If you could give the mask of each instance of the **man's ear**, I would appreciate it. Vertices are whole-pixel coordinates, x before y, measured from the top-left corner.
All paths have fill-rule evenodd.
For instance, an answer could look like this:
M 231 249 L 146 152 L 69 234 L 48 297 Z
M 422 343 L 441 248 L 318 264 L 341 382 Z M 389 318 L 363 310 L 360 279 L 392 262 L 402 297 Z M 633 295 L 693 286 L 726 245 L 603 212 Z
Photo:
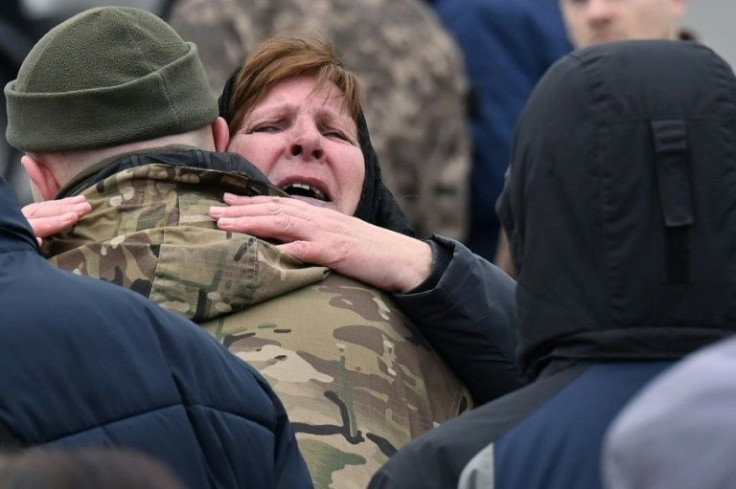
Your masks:
M 45 165 L 29 155 L 26 155 L 21 158 L 21 163 L 29 177 L 34 188 L 34 196 L 35 200 L 53 200 L 56 195 L 61 188 L 55 177 L 52 173 Z
M 223 152 L 227 151 L 227 147 L 229 143 L 230 135 L 229 128 L 227 123 L 222 117 L 218 117 L 212 124 L 212 129 L 215 146 L 215 151 L 219 152 Z

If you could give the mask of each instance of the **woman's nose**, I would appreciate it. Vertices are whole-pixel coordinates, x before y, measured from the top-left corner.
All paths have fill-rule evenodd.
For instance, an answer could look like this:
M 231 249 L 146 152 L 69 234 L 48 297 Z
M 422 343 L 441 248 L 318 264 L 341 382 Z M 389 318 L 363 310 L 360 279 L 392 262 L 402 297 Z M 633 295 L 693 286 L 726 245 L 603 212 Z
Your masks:
M 308 124 L 303 123 L 294 128 L 294 138 L 290 146 L 290 152 L 292 156 L 299 156 L 305 159 L 321 159 L 324 155 L 324 149 L 322 145 L 322 138 L 317 128 Z
M 298 143 L 294 143 L 291 147 L 291 152 L 292 156 L 299 156 L 304 155 L 305 157 L 310 155 L 315 159 L 321 159 L 324 153 L 321 148 L 315 147 L 310 148 L 310 146 L 306 144 Z

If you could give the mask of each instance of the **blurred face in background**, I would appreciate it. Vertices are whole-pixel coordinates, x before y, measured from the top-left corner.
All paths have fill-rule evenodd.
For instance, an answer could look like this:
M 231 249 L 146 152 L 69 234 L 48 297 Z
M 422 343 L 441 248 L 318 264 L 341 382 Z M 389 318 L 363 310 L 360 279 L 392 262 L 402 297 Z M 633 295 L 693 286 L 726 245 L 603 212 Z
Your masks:
M 612 41 L 647 39 L 676 39 L 680 20 L 684 14 L 687 0 L 560 0 L 560 5 L 570 40 L 577 49 Z

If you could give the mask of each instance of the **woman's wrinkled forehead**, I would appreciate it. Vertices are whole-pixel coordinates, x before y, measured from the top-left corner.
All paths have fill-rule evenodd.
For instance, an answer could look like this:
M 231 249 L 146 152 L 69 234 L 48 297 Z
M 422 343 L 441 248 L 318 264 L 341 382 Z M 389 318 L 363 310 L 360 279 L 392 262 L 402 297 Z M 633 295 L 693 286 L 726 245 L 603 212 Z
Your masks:
M 356 124 L 362 109 L 362 90 L 355 74 L 346 69 L 333 54 L 331 48 L 317 44 L 312 46 L 299 42 L 287 41 L 274 41 L 273 50 L 266 46 L 260 51 L 256 51 L 241 69 L 231 77 L 223 92 L 220 105 L 226 114 L 231 130 L 239 126 L 245 115 L 277 85 L 293 77 L 313 76 L 319 88 L 329 84 L 338 88 L 343 95 L 342 102 Z
M 300 101 L 307 101 L 316 106 L 321 106 L 330 111 L 344 116 L 350 119 L 357 125 L 357 121 L 352 116 L 345 105 L 343 92 L 333 83 L 328 80 L 320 80 L 312 75 L 299 75 L 280 80 L 271 85 L 265 93 L 253 101 L 251 109 L 246 113 L 246 117 L 251 114 L 267 106 L 279 105 L 290 99 L 291 94 L 297 94 Z

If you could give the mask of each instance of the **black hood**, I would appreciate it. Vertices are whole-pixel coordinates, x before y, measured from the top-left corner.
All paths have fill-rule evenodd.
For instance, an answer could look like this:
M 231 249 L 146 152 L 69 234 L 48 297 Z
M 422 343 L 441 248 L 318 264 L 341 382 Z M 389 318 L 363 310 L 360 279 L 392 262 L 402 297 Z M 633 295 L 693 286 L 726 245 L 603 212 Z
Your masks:
M 30 250 L 37 248 L 36 240 L 27 221 L 22 214 L 16 198 L 9 184 L 0 176 L 0 253 L 12 250 L 17 250 L 22 248 L 26 248 Z
M 736 329 L 736 80 L 730 67 L 710 49 L 695 43 L 676 41 L 633 41 L 603 45 L 575 52 L 558 61 L 541 80 L 521 116 L 515 137 L 509 178 L 497 208 L 510 240 L 518 275 L 517 301 L 520 326 L 519 366 L 532 379 L 552 361 L 652 360 L 677 358 Z
M 402 210 L 391 193 L 382 181 L 380 166 L 378 157 L 372 145 L 366 121 L 364 116 L 361 112 L 357 126 L 360 146 L 365 162 L 365 175 L 360 198 L 356 211 L 355 216 L 369 223 L 407 235 L 414 236 L 415 234 Z M 230 123 L 235 112 L 231 106 L 232 91 L 241 71 L 239 66 L 227 80 L 219 101 L 220 116 Z

